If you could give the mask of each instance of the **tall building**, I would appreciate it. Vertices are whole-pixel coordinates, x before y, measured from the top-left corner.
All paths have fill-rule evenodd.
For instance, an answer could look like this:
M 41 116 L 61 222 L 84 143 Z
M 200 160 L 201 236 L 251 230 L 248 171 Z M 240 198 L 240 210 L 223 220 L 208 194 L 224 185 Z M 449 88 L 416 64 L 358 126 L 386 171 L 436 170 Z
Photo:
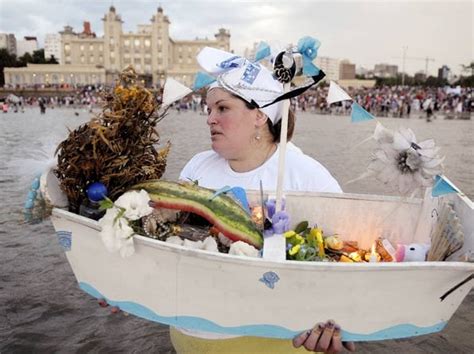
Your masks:
M 324 79 L 324 80 L 329 81 L 335 81 L 339 80 L 340 74 L 340 66 L 339 59 L 332 58 L 326 57 L 321 57 L 317 56 L 314 62 L 316 66 L 317 66 L 324 71 L 326 75 Z
M 442 67 L 438 69 L 438 79 L 447 80 L 449 80 L 451 75 L 450 74 L 451 71 L 447 65 L 443 65 Z
M 8 53 L 12 55 L 16 55 L 17 53 L 17 44 L 16 39 L 14 34 L 0 33 L 0 49 L 5 48 L 8 52 Z
M 48 58 L 54 57 L 60 64 L 62 61 L 62 53 L 61 38 L 60 34 L 56 33 L 51 33 L 53 34 L 46 34 L 45 38 L 44 51 L 45 59 L 50 59 Z
M 97 38 L 87 21 L 81 33 L 76 33 L 71 26 L 65 26 L 63 31 L 59 32 L 61 39 L 61 65 L 50 65 L 48 73 L 49 83 L 90 84 L 102 83 L 113 84 L 122 70 L 129 65 L 133 65 L 143 83 L 149 85 L 162 86 L 167 76 L 173 78 L 189 86 L 193 83 L 195 74 L 199 71 L 199 66 L 195 58 L 197 54 L 205 45 L 230 51 L 230 31 L 220 28 L 215 35 L 215 39 L 174 40 L 169 36 L 170 21 L 160 6 L 153 15 L 149 24 L 139 24 L 136 32 L 125 33 L 122 28 L 123 20 L 112 5 L 102 19 L 104 32 L 104 37 Z M 38 74 L 34 82 L 32 76 L 38 68 L 29 66 L 25 68 L 5 68 L 5 82 L 13 85 L 39 83 Z M 53 74 L 58 81 L 52 81 Z M 103 76 L 105 80 L 101 81 Z
M 398 73 L 398 67 L 397 65 L 393 65 L 387 64 L 381 63 L 383 64 L 376 64 L 374 68 L 374 76 L 383 78 L 387 78 L 396 77 Z
M 355 79 L 356 71 L 356 65 L 349 62 L 350 61 L 346 59 L 341 61 L 340 62 L 339 75 L 339 79 L 342 80 L 353 80 Z
M 38 42 L 36 37 L 32 36 L 25 36 L 23 40 L 18 40 L 17 43 L 17 57 L 20 57 L 27 53 L 33 54 L 34 51 L 38 50 Z

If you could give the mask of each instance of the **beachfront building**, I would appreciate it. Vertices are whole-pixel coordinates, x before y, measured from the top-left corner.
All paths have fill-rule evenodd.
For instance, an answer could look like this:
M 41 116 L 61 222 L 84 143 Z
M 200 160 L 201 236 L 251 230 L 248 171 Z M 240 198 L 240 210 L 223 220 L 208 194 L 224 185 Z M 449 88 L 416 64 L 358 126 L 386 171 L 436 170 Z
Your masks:
M 230 51 L 230 31 L 220 28 L 215 35 L 215 39 L 173 40 L 169 34 L 170 21 L 160 6 L 153 15 L 149 24 L 138 25 L 137 32 L 125 33 L 122 28 L 122 19 L 113 5 L 102 19 L 104 34 L 100 39 L 92 31 L 88 22 L 84 23 L 84 30 L 80 33 L 76 33 L 71 26 L 65 26 L 64 30 L 60 32 L 61 42 L 60 65 L 43 64 L 48 73 L 49 82 L 36 71 L 39 67 L 31 65 L 25 68 L 5 68 L 5 83 L 11 85 L 29 85 L 35 82 L 42 84 L 50 83 L 54 72 L 61 83 L 88 84 L 100 79 L 99 83 L 113 84 L 121 71 L 128 65 L 132 65 L 140 76 L 140 80 L 148 86 L 162 86 L 167 76 L 171 77 L 189 86 L 193 83 L 195 74 L 199 71 L 199 66 L 195 58 L 197 53 L 205 46 L 209 46 Z M 73 81 L 69 75 L 73 74 Z
M 0 33 L 0 48 L 1 50 L 3 48 L 7 50 L 10 55 L 16 55 L 17 53 L 17 46 L 16 39 L 14 34 Z
M 350 61 L 346 59 L 340 61 L 339 76 L 339 80 L 354 80 L 355 78 L 356 72 L 356 68 L 355 64 L 350 63 Z
M 373 72 L 375 77 L 386 78 L 394 78 L 397 76 L 398 72 L 398 66 L 389 64 L 381 63 L 382 64 L 377 64 L 374 66 L 374 70 Z
M 61 54 L 62 50 L 61 41 L 61 35 L 58 33 L 49 33 L 51 34 L 46 34 L 45 38 L 44 49 L 44 55 L 47 60 L 53 57 L 60 63 L 61 63 Z
M 36 37 L 32 36 L 26 36 L 21 40 L 17 40 L 17 57 L 20 57 L 27 53 L 32 54 L 33 54 L 34 51 L 38 50 L 38 42 Z
M 339 80 L 340 66 L 339 59 L 327 57 L 317 56 L 314 62 L 315 62 L 316 66 L 323 70 L 324 71 L 326 75 L 324 79 L 326 81 L 335 81 Z

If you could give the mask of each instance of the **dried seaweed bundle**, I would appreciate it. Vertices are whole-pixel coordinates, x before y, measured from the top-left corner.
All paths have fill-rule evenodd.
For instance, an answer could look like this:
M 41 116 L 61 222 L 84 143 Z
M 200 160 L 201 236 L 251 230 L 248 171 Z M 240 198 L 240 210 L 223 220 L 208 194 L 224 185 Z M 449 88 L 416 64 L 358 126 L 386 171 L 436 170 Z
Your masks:
M 166 160 L 170 146 L 169 141 L 160 152 L 153 146 L 159 142 L 159 135 L 155 128 L 156 124 L 163 118 L 164 114 L 160 115 L 157 112 L 158 105 L 154 95 L 146 89 L 136 84 L 137 75 L 132 67 L 128 67 L 121 73 L 119 84 L 110 92 L 105 93 L 103 98 L 105 103 L 102 112 L 88 122 L 71 131 L 67 139 L 60 143 L 56 151 L 58 158 L 58 164 L 55 173 L 60 181 L 61 187 L 68 197 L 70 211 L 77 212 L 82 201 L 86 198 L 85 189 L 90 183 L 98 181 L 104 183 L 108 190 L 110 199 L 114 200 L 131 186 L 140 182 L 151 179 L 159 179 L 163 174 L 166 167 Z

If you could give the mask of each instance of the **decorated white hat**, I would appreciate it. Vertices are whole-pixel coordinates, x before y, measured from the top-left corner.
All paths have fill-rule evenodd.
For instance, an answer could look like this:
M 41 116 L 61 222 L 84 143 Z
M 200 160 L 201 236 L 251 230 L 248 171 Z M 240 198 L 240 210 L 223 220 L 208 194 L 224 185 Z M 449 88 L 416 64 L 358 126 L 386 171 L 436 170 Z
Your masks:
M 325 75 L 322 71 L 313 65 L 312 61 L 316 56 L 319 42 L 312 38 L 306 37 L 298 42 L 298 47 L 291 47 L 271 58 L 273 65 L 273 73 L 257 61 L 271 56 L 270 47 L 262 42 L 257 51 L 255 61 L 251 61 L 247 59 L 225 51 L 209 47 L 202 48 L 196 59 L 206 73 L 197 73 L 194 85 L 194 90 L 207 86 L 223 88 L 240 97 L 265 113 L 275 125 L 281 118 L 281 101 L 299 95 L 322 79 Z M 300 72 L 308 76 L 308 81 L 303 86 L 297 87 L 285 92 L 283 84 L 291 81 L 295 75 Z

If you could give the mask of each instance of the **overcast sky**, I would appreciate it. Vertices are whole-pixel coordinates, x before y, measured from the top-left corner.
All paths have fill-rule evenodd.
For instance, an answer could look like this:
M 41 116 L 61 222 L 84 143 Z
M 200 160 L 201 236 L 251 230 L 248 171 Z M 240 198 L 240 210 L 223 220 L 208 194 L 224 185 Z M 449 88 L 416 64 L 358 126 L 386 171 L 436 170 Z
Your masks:
M 433 58 L 428 67 L 430 73 L 435 74 L 441 65 L 446 64 L 456 73 L 460 72 L 461 64 L 467 64 L 474 59 L 474 11 L 472 1 L 370 1 L 352 0 L 342 1 L 278 0 L 271 1 L 219 0 L 165 0 L 159 1 L 136 0 L 0 0 L 0 32 L 14 33 L 19 38 L 26 36 L 37 36 L 42 47 L 45 34 L 58 32 L 67 24 L 73 26 L 75 31 L 82 31 L 82 21 L 90 21 L 93 29 L 99 37 L 103 35 L 102 18 L 112 3 L 124 21 L 123 31 L 135 31 L 137 24 L 147 24 L 160 4 L 171 21 L 170 34 L 173 39 L 213 38 L 214 34 L 221 26 L 231 31 L 231 48 L 238 54 L 243 54 L 244 49 L 261 40 L 273 43 L 296 43 L 299 38 L 305 35 L 316 37 L 322 42 L 318 55 L 350 60 L 355 64 L 371 69 L 377 63 L 398 64 L 401 71 L 403 47 L 407 47 L 405 70 L 411 74 L 425 69 L 425 60 L 412 58 Z

